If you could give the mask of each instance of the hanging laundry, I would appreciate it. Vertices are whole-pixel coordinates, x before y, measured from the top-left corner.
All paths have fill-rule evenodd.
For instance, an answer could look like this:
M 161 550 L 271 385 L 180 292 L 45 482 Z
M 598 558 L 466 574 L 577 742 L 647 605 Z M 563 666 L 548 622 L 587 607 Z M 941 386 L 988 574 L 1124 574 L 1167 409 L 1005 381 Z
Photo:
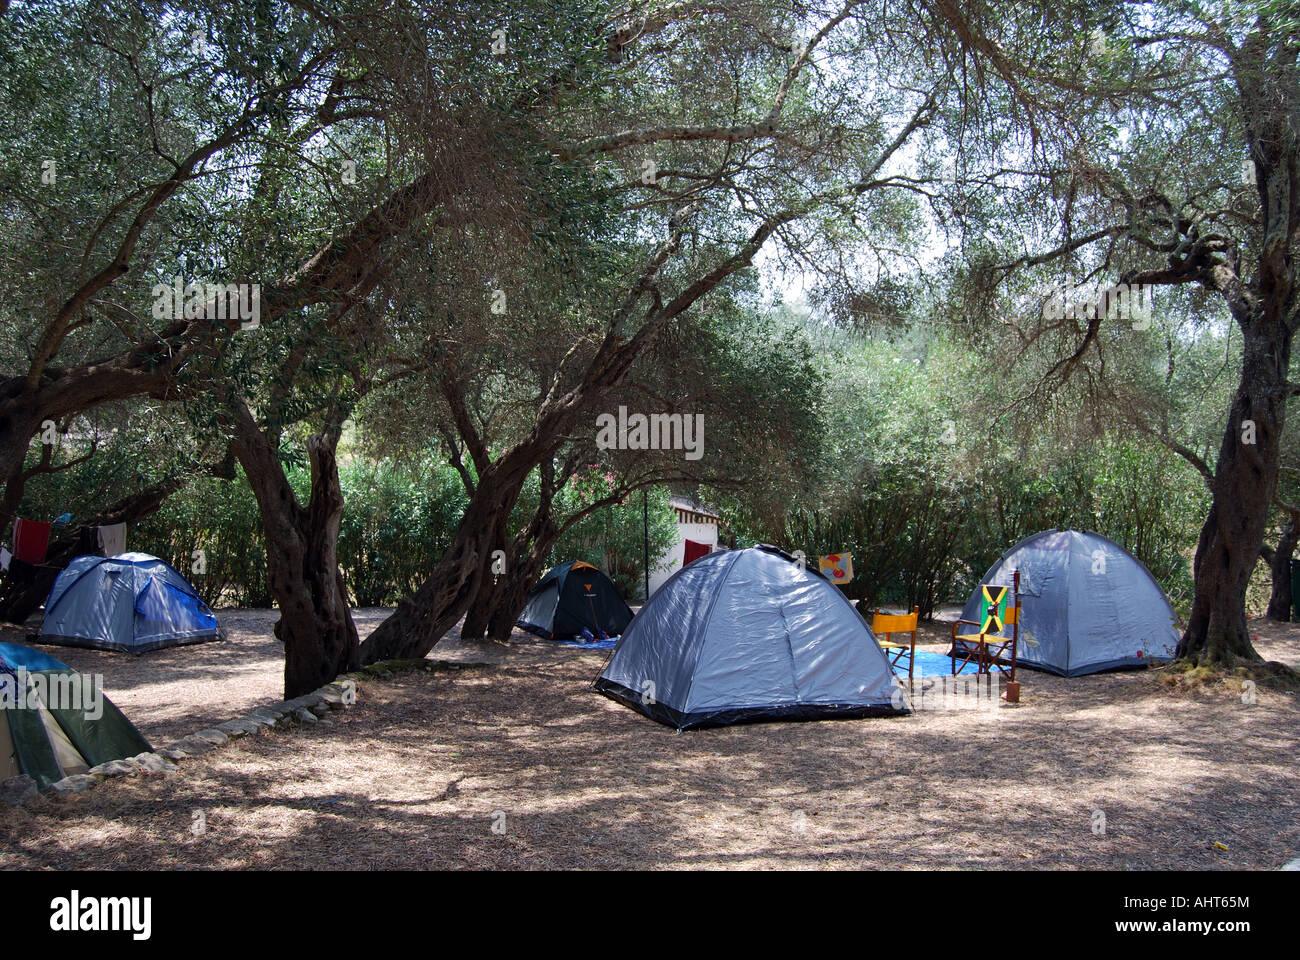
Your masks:
M 821 573 L 834 583 L 841 584 L 850 582 L 853 578 L 853 574 L 851 554 L 846 552 L 819 557 L 819 569 Z
M 97 527 L 89 526 L 77 527 L 75 554 L 79 556 L 98 554 L 100 550 L 98 531 Z
M 711 548 L 710 544 L 697 542 L 687 538 L 684 541 L 684 556 L 683 565 L 686 565 L 699 558 L 707 555 L 711 552 Z
M 7 572 L 10 566 L 10 562 L 13 556 L 6 548 L 0 547 L 0 569 Z
M 47 553 L 51 528 L 51 523 L 15 518 L 13 530 L 13 553 L 14 557 L 25 562 L 38 565 L 44 562 Z
M 117 556 L 126 552 L 126 523 L 116 524 L 98 527 L 98 543 L 101 555 L 108 557 Z

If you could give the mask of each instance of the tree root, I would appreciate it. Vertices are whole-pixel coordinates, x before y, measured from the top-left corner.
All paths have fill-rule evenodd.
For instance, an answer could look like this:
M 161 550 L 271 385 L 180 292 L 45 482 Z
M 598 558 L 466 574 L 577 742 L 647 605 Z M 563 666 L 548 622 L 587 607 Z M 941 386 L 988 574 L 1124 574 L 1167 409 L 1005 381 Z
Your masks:
M 1188 688 L 1205 688 L 1224 684 L 1240 686 L 1244 680 L 1252 680 L 1261 686 L 1284 692 L 1300 691 L 1300 672 L 1279 661 L 1247 660 L 1238 657 L 1234 663 L 1227 664 L 1219 660 L 1209 661 L 1196 658 L 1179 658 L 1156 670 L 1166 684 Z

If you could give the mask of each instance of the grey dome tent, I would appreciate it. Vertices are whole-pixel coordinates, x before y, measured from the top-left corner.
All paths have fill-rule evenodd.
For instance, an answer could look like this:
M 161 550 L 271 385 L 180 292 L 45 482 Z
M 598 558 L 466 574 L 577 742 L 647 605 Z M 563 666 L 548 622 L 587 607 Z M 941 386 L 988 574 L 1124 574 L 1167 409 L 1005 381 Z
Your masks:
M 773 547 L 760 546 L 705 555 L 675 573 L 636 615 L 595 684 L 598 692 L 678 730 L 746 722 L 875 716 L 909 712 L 896 700 L 893 670 L 867 624 L 842 592 L 816 571 L 803 569 L 787 554 Z
M 111 558 L 88 555 L 75 558 L 55 581 L 45 605 L 44 620 L 37 641 L 43 643 L 137 653 L 142 653 L 176 645 L 204 642 L 222 638 L 223 634 L 212 611 L 185 577 L 163 560 L 144 553 L 126 553 Z
M 0 781 L 23 774 L 32 778 L 41 789 L 72 774 L 82 774 L 100 764 L 153 751 L 147 740 L 103 694 L 97 683 L 42 652 L 17 644 L 0 643 L 0 748 Z
M 621 635 L 633 617 L 631 610 L 610 578 L 593 565 L 582 561 L 570 561 L 556 566 L 542 576 L 531 592 L 527 603 L 516 624 L 528 631 L 548 639 L 564 639 L 578 635 L 585 629 L 595 636 L 602 632 L 609 637 Z
M 1053 530 L 1038 533 L 1011 547 L 990 569 L 980 583 L 1010 586 L 1015 570 L 1020 570 L 1021 620 L 1017 664 L 1070 677 L 1172 659 L 1179 639 L 1176 617 L 1165 595 L 1144 564 L 1117 544 L 1094 531 Z M 975 620 L 981 603 L 978 585 L 960 616 Z

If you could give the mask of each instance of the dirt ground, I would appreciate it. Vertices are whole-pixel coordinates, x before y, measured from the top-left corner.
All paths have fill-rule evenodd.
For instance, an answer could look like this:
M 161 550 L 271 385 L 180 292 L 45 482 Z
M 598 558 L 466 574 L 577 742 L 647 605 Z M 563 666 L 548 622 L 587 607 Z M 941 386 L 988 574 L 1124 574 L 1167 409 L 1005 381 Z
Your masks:
M 104 676 L 104 692 L 156 747 L 232 718 L 283 697 L 283 646 L 271 633 L 278 614 L 270 609 L 233 609 L 217 611 L 227 635 L 226 641 L 167 648 L 140 656 L 113 652 L 44 645 L 36 647 L 82 673 Z M 392 611 L 384 608 L 364 608 L 353 611 L 358 630 L 364 638 Z M 23 643 L 40 627 L 38 615 L 23 628 L 0 624 L 0 642 Z
M 1115 673 L 1068 679 L 1023 670 L 1023 703 L 986 712 L 921 712 L 910 717 L 740 726 L 678 734 L 590 691 L 606 657 L 520 637 L 486 651 L 492 666 L 366 682 L 354 709 L 331 714 L 318 725 L 263 733 L 183 764 L 179 777 L 106 783 L 85 794 L 0 810 L 0 868 L 747 868 L 946 868 L 1273 869 L 1300 855 L 1300 707 L 1295 696 L 1261 688 L 1253 705 L 1227 686 L 1194 691 L 1169 686 L 1158 672 Z M 106 691 L 156 744 L 278 697 L 280 663 L 266 610 L 225 613 L 230 642 L 183 648 L 139 658 L 47 647 L 79 669 L 105 673 Z M 1254 623 L 1261 653 L 1300 667 L 1300 625 Z M 362 633 L 374 628 L 386 611 L 359 611 Z M 453 646 L 452 657 L 485 659 Z

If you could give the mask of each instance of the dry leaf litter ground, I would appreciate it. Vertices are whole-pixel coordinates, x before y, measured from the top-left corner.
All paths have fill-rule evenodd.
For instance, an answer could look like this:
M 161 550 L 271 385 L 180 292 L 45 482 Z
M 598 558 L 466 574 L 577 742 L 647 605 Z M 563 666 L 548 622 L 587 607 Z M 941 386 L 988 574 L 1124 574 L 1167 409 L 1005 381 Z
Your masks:
M 357 708 L 332 713 L 317 725 L 267 732 L 183 763 L 179 777 L 116 780 L 79 795 L 0 809 L 0 868 L 361 868 L 1087 868 L 1120 869 L 1275 868 L 1300 855 L 1300 710 L 1295 695 L 1262 688 L 1251 706 L 1228 683 L 1197 690 L 1169 686 L 1157 672 L 1116 673 L 1069 679 L 1023 670 L 1023 703 L 986 713 L 930 712 L 903 718 L 753 725 L 677 734 L 589 690 L 607 655 L 555 646 L 518 634 L 507 646 L 463 647 L 452 634 L 430 657 L 492 661 L 490 667 L 452 672 L 403 674 L 363 684 Z M 107 693 L 158 745 L 280 697 L 281 662 L 271 611 L 223 612 L 231 640 L 138 657 L 47 647 L 81 671 L 104 674 Z M 1300 625 L 1253 623 L 1264 655 L 1300 667 Z M 361 610 L 357 620 L 364 636 L 387 611 Z M 934 651 L 947 625 L 938 624 L 925 635 Z

